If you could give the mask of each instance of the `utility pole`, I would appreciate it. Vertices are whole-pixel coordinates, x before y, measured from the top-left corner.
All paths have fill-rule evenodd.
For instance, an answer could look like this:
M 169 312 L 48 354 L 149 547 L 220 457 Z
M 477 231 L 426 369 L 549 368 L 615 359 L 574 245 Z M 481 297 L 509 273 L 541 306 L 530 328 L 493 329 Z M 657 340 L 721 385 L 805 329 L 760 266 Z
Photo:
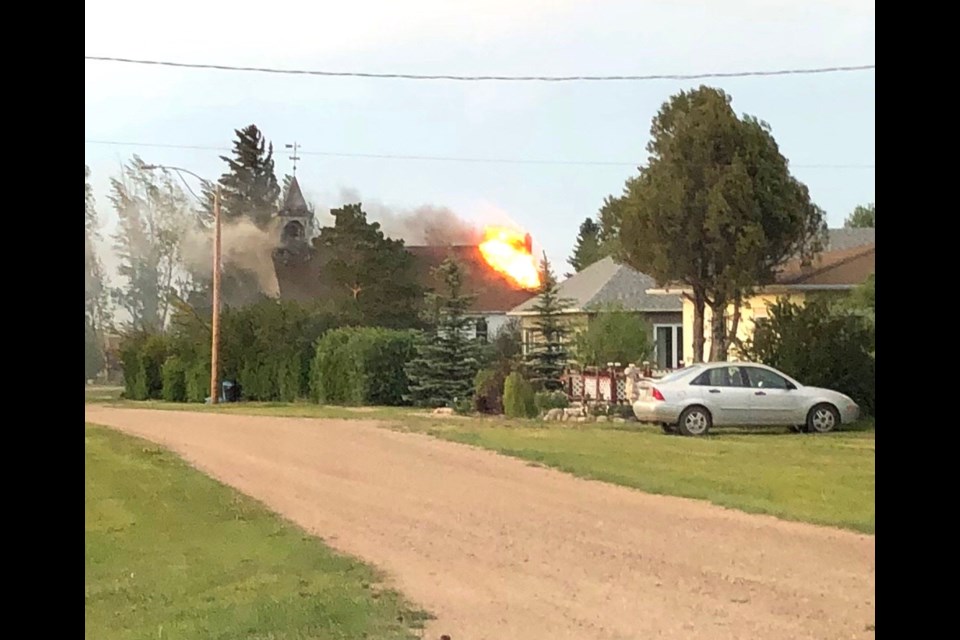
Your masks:
M 213 259 L 212 304 L 212 328 L 210 392 L 211 404 L 217 404 L 219 399 L 218 382 L 220 318 L 221 258 L 221 188 L 217 183 L 214 200 L 214 236 Z

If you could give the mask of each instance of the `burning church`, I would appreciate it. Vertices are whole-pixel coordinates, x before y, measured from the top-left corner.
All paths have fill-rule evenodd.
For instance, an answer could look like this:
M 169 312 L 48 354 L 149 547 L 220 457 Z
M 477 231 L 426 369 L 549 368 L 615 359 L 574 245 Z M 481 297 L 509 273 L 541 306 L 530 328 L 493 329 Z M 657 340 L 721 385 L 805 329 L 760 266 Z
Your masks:
M 508 322 L 507 312 L 533 297 L 539 284 L 539 275 L 529 236 L 500 227 L 486 229 L 476 242 L 469 244 L 446 244 L 406 246 L 406 250 L 414 259 L 414 273 L 418 285 L 425 291 L 438 290 L 441 286 L 433 272 L 446 258 L 453 258 L 461 264 L 465 273 L 464 292 L 475 297 L 468 310 L 473 321 L 474 335 L 483 340 L 491 338 Z M 281 298 L 306 302 L 322 299 L 326 296 L 320 275 L 327 260 L 312 237 L 314 218 L 304 198 L 298 181 L 294 176 L 278 217 L 279 244 L 274 253 L 274 264 Z M 359 288 L 353 295 L 364 295 Z

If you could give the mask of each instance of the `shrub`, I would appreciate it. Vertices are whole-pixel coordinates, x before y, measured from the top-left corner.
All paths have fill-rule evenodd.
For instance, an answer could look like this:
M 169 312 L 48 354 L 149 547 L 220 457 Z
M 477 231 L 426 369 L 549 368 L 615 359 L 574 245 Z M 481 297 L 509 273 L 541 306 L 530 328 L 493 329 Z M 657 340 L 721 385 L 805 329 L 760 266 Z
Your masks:
M 300 396 L 301 386 L 301 365 L 299 357 L 291 357 L 285 359 L 278 365 L 277 376 L 277 393 L 278 397 L 281 402 L 293 402 Z
M 197 402 L 201 403 L 205 401 L 209 394 L 210 382 L 209 362 L 205 361 L 197 361 L 186 368 L 185 375 L 185 389 L 186 401 L 191 402 Z
M 598 309 L 596 315 L 589 320 L 586 328 L 575 335 L 574 351 L 581 364 L 592 366 L 603 365 L 608 362 L 619 362 L 624 364 L 632 362 L 640 362 L 649 355 L 652 349 L 647 336 L 648 326 L 642 317 L 636 313 L 625 311 L 622 307 L 612 306 L 606 308 Z
M 162 367 L 162 397 L 165 401 L 172 402 L 186 402 L 186 390 L 185 367 L 183 361 L 177 356 L 170 356 L 164 363 Z
M 146 339 L 143 345 L 141 357 L 147 394 L 147 399 L 161 399 L 163 386 L 162 367 L 168 356 L 168 344 L 166 338 L 161 334 L 153 334 Z
M 379 328 L 344 328 L 328 332 L 317 343 L 310 379 L 311 396 L 315 401 L 325 404 L 356 405 L 362 404 L 395 406 L 403 404 L 408 390 L 408 380 L 403 366 L 414 354 L 414 333 L 409 331 L 391 330 Z
M 516 371 L 507 376 L 504 385 L 503 401 L 505 414 L 509 417 L 518 418 L 531 418 L 537 415 L 534 392 L 532 385 Z
M 534 398 L 536 410 L 541 414 L 555 408 L 565 408 L 569 406 L 569 401 L 565 392 L 561 391 L 545 391 L 536 393 Z
M 468 397 L 466 398 L 459 398 L 455 400 L 452 407 L 455 413 L 462 415 L 467 415 L 472 413 L 474 409 L 473 404 L 473 397 Z
M 164 335 L 139 332 L 126 336 L 121 347 L 121 360 L 124 371 L 124 397 L 135 400 L 157 399 L 161 397 L 163 385 L 162 368 L 168 354 L 168 346 Z
M 475 378 L 474 385 L 473 407 L 478 412 L 488 414 L 503 414 L 503 399 L 505 375 L 501 369 L 483 369 L 478 372 Z
M 149 399 L 146 370 L 143 360 L 138 357 L 135 361 L 132 382 L 128 384 L 129 390 L 127 397 L 133 400 L 145 400 Z
M 847 394 L 859 404 L 864 413 L 875 414 L 875 378 L 874 335 L 871 323 L 860 315 L 831 308 L 827 302 L 814 300 L 802 306 L 781 299 L 770 307 L 768 318 L 757 321 L 753 337 L 741 350 L 747 358 L 779 369 L 806 385 L 828 388 Z
M 635 414 L 631 405 L 627 404 L 618 404 L 616 405 L 612 405 L 609 410 L 609 415 L 615 417 L 622 418 L 626 420 L 635 420 Z

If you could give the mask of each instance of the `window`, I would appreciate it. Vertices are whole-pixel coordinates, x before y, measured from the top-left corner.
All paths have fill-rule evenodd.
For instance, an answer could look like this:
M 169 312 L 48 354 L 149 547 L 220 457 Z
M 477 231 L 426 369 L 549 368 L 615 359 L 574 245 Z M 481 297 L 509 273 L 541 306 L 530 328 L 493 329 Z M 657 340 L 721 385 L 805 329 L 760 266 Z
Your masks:
M 522 350 L 524 355 L 526 355 L 532 351 L 534 344 L 534 331 L 530 329 L 524 329 L 523 331 Z
M 669 325 L 654 325 L 654 348 L 656 367 L 661 370 L 674 369 L 679 368 L 680 363 L 683 359 L 683 332 L 682 325 L 676 324 Z
M 488 342 L 488 327 L 485 318 L 480 318 L 476 320 L 475 327 L 475 336 L 477 340 L 483 343 Z
M 710 368 L 702 373 L 693 380 L 692 385 L 706 386 L 739 387 L 745 387 L 749 386 L 746 381 L 743 368 L 736 366 L 723 366 Z
M 779 375 L 771 371 L 757 367 L 747 367 L 746 369 L 750 384 L 753 388 L 776 389 L 788 389 L 790 385 L 786 379 Z

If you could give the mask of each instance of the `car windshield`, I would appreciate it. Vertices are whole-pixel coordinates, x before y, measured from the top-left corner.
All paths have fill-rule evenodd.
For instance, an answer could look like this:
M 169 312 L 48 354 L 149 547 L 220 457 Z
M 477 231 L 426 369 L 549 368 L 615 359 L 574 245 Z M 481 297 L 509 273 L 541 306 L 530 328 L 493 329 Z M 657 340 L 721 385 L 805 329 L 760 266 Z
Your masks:
M 670 382 L 681 378 L 702 368 L 702 365 L 691 365 L 672 372 L 659 379 L 658 382 Z

